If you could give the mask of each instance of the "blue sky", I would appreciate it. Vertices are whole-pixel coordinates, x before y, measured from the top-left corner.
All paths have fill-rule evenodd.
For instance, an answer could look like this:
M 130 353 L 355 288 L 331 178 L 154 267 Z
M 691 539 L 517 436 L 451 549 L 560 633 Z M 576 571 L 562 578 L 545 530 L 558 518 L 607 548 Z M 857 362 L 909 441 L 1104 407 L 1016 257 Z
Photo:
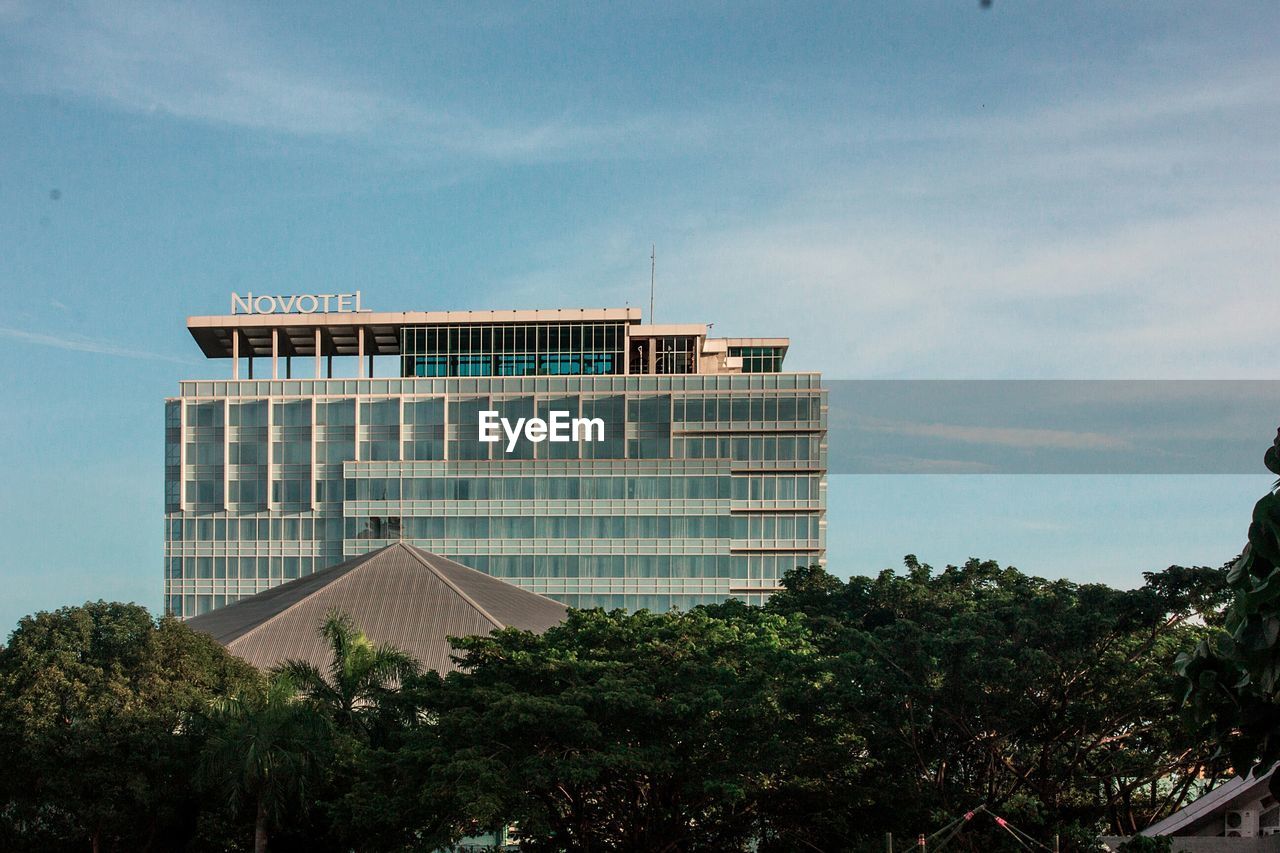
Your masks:
M 0 627 L 29 611 L 101 597 L 160 602 L 162 402 L 180 378 L 223 374 L 225 365 L 203 364 L 182 323 L 185 315 L 224 312 L 230 291 L 363 291 L 371 308 L 483 308 L 645 304 L 650 242 L 658 244 L 658 320 L 714 321 L 717 333 L 791 335 L 789 366 L 841 378 L 1271 378 L 1280 359 L 1275 289 L 1280 171 L 1280 8 L 1273 3 L 975 3 L 448 5 L 202 4 L 0 2 L 0 395 L 0 578 Z M 1168 563 L 1218 563 L 1236 553 L 1251 503 L 1270 481 L 1257 477 L 832 477 L 829 563 L 839 573 L 877 571 L 910 552 L 938 564 L 987 555 L 1040 574 L 1127 584 Z

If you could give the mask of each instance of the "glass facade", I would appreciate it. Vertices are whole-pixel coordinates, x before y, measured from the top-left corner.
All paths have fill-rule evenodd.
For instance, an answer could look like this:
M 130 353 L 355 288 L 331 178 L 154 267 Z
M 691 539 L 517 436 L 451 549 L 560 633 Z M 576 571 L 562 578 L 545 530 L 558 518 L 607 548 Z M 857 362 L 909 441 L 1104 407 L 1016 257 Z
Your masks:
M 759 602 L 777 587 L 779 576 L 796 565 L 823 561 L 825 537 L 825 393 L 816 374 L 615 376 L 198 381 L 182 383 L 182 396 L 166 403 L 165 606 L 177 615 L 192 616 L 395 541 L 406 541 L 573 606 L 669 609 L 737 597 Z M 552 442 L 481 443 L 476 424 L 484 410 L 498 410 L 509 420 L 560 411 L 601 419 L 607 426 L 603 441 Z
M 572 375 L 606 375 L 623 373 L 626 330 L 622 322 L 606 323 L 444 324 L 401 328 L 401 376 L 425 377 Z
M 728 349 L 729 356 L 742 358 L 742 372 L 747 373 L 780 373 L 785 351 L 780 347 L 772 346 L 735 346 Z
M 778 589 L 779 577 L 796 565 L 825 562 L 826 393 L 817 374 L 780 372 L 788 343 L 785 338 L 712 340 L 703 324 L 644 325 L 636 308 L 517 311 L 299 314 L 191 318 L 188 329 L 208 357 L 231 360 L 232 379 L 182 382 L 180 396 L 166 401 L 164 570 L 166 609 L 181 617 L 195 615 L 401 540 L 573 606 L 662 610 L 736 598 L 759 602 Z M 396 357 L 400 377 L 375 379 L 374 357 Z M 582 433 L 549 435 L 557 417 L 582 422 Z M 335 356 L 358 369 L 356 378 L 333 378 Z M 481 440 L 489 413 L 500 415 L 505 428 Z M 253 379 L 253 360 L 266 357 L 272 379 Z M 313 378 L 295 378 L 294 360 L 313 361 Z M 541 424 L 542 434 L 519 430 L 531 421 Z M 240 361 L 248 358 L 248 379 L 240 379 Z

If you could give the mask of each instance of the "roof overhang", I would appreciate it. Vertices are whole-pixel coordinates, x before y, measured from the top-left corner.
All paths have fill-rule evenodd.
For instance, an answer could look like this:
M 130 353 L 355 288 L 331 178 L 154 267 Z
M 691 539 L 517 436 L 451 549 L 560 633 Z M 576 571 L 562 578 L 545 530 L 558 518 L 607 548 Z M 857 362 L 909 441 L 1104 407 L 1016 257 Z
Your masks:
M 640 308 L 504 310 L 496 311 L 275 313 L 196 316 L 187 318 L 188 330 L 207 358 L 232 358 L 235 351 L 235 337 L 239 337 L 240 357 L 272 356 L 274 337 L 275 351 L 282 356 L 310 356 L 321 355 L 353 356 L 360 354 L 360 333 L 364 332 L 364 355 L 396 355 L 400 353 L 401 330 L 406 327 L 430 325 L 558 324 L 607 322 L 637 324 L 641 318 Z

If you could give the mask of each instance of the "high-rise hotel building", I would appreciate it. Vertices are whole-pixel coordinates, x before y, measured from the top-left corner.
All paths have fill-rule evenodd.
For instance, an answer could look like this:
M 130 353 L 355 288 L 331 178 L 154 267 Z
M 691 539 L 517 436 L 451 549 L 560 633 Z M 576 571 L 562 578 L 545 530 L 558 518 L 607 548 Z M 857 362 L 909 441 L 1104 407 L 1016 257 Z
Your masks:
M 165 402 L 165 606 L 186 618 L 399 540 L 404 541 L 573 606 L 661 610 L 737 597 L 758 602 L 777 589 L 780 576 L 795 565 L 824 562 L 826 486 L 826 398 L 819 374 L 783 372 L 788 339 L 712 338 L 705 324 L 644 324 L 637 308 L 420 312 L 366 312 L 359 295 L 233 296 L 231 315 L 189 317 L 188 329 L 207 358 L 230 360 L 228 379 L 182 381 L 179 395 Z

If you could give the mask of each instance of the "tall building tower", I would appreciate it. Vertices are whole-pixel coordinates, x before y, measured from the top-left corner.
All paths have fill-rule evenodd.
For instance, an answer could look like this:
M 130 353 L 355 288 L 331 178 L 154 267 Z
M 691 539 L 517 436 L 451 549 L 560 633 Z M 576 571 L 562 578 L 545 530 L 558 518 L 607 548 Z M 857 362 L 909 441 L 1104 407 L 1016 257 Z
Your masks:
M 819 373 L 782 373 L 788 339 L 710 338 L 706 324 L 642 324 L 639 308 L 374 313 L 363 308 L 360 293 L 232 297 L 231 315 L 188 317 L 188 329 L 207 358 L 230 360 L 230 379 L 182 381 L 179 396 L 166 400 L 165 607 L 178 616 L 189 617 L 400 540 L 574 606 L 662 610 L 737 597 L 757 603 L 776 590 L 782 573 L 797 565 L 825 562 L 826 398 Z

